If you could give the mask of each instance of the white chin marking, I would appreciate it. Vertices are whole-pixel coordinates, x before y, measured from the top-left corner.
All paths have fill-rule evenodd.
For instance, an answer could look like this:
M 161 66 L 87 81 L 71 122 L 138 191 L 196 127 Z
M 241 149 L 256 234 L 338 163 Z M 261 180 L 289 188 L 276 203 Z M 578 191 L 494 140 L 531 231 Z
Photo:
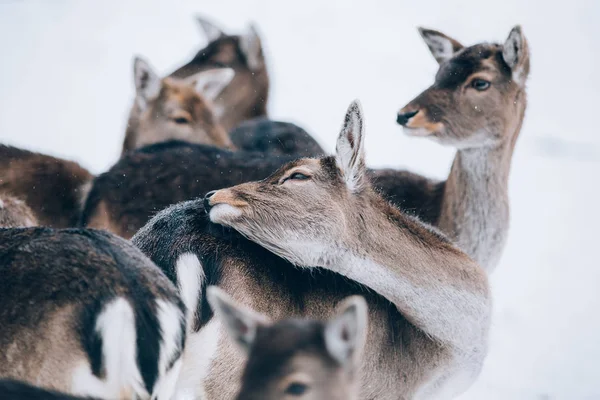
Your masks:
M 210 209 L 209 215 L 211 222 L 216 223 L 221 223 L 226 222 L 239 217 L 243 214 L 239 209 L 228 204 L 217 204 Z
M 422 137 L 431 135 L 433 133 L 428 130 L 424 128 L 415 128 L 403 127 L 403 130 L 405 134 L 409 136 Z

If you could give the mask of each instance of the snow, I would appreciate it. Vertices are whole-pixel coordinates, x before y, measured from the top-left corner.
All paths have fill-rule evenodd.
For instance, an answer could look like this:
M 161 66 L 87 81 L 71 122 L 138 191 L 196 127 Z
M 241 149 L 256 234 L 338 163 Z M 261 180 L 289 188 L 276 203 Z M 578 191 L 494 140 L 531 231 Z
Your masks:
M 597 181 L 600 170 L 600 137 L 595 119 L 600 105 L 600 81 L 596 76 L 600 63 L 600 3 L 593 0 L 553 1 L 408 1 L 404 0 L 363 2 L 308 0 L 296 3 L 271 0 L 170 1 L 146 0 L 108 2 L 0 0 L 0 142 L 77 160 L 97 174 L 108 168 L 118 157 L 133 93 L 132 62 L 134 54 L 141 54 L 163 73 L 171 72 L 205 43 L 192 15 L 200 12 L 231 32 L 240 32 L 248 21 L 256 20 L 265 44 L 273 80 L 269 111 L 273 118 L 298 122 L 331 151 L 349 101 L 359 97 L 366 114 L 366 153 L 371 166 L 405 167 L 439 179 L 447 175 L 453 151 L 422 139 L 405 137 L 395 122 L 396 111 L 431 83 L 437 66 L 417 33 L 417 25 L 438 29 L 467 44 L 483 41 L 503 41 L 514 24 L 521 23 L 532 53 L 532 70 L 529 81 L 529 108 L 513 162 L 510 184 L 511 206 L 511 230 L 504 256 L 491 280 L 496 301 L 490 352 L 481 377 L 461 399 L 600 399 L 600 368 L 595 363 L 600 357 L 600 265 L 593 257 L 599 216 L 592 208 L 600 203 Z

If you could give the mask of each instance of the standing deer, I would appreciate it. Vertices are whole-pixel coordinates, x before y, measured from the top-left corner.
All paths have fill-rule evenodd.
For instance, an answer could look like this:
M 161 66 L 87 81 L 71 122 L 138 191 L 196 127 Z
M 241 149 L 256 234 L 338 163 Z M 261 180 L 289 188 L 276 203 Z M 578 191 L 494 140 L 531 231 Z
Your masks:
M 508 179 L 513 151 L 523 122 L 526 106 L 526 82 L 529 72 L 529 52 L 527 42 L 520 27 L 515 26 L 503 45 L 484 43 L 465 48 L 458 42 L 437 31 L 420 29 L 420 33 L 440 66 L 433 85 L 418 96 L 399 111 L 397 121 L 408 135 L 430 138 L 443 144 L 456 147 L 457 151 L 448 179 L 444 182 L 435 182 L 415 175 L 387 170 L 374 172 L 374 181 L 390 199 L 437 226 L 489 272 L 493 271 L 501 257 L 509 227 Z
M 131 240 L 176 283 L 189 313 L 188 341 L 177 393 L 211 399 L 233 399 L 237 391 L 245 358 L 230 347 L 206 303 L 207 285 L 218 285 L 232 295 L 236 301 L 274 319 L 301 317 L 325 320 L 335 313 L 334 305 L 349 295 L 363 294 L 369 306 L 369 327 L 364 356 L 360 365 L 359 399 L 415 399 L 448 398 L 464 391 L 478 375 L 487 352 L 487 336 L 490 322 L 491 302 L 486 273 L 477 264 L 435 229 L 401 212 L 382 199 L 369 183 L 365 168 L 362 112 L 357 104 L 351 104 L 338 140 L 336 155 L 317 159 L 305 158 L 288 163 L 266 179 L 211 192 L 204 199 L 178 204 L 158 214 Z M 210 221 L 223 227 L 212 225 L 200 214 L 207 210 Z
M 192 60 L 172 73 L 171 76 L 177 78 L 186 78 L 208 69 L 227 67 L 235 70 L 235 76 L 231 83 L 214 102 L 216 114 L 224 128 L 229 131 L 240 123 L 248 119 L 266 116 L 267 112 L 267 102 L 269 87 L 269 78 L 264 58 L 261 40 L 254 25 L 249 26 L 247 33 L 240 35 L 227 35 L 213 23 L 205 18 L 198 17 L 197 21 L 204 32 L 209 42 L 206 47 L 198 51 Z
M 134 59 L 134 78 L 136 90 L 136 98 L 130 114 L 122 150 L 122 154 L 145 145 L 172 140 L 183 140 L 193 143 L 209 144 L 219 147 L 232 149 L 233 145 L 226 131 L 214 115 L 212 102 L 216 99 L 233 78 L 234 73 L 232 69 L 226 68 L 205 70 L 184 79 L 168 77 L 161 80 L 147 62 L 139 57 Z
M 367 331 L 367 306 L 365 300 L 358 295 L 345 299 L 337 308 L 336 316 L 327 321 L 288 319 L 273 323 L 265 316 L 238 304 L 221 290 L 216 287 L 208 287 L 207 298 L 213 310 L 224 325 L 231 338 L 248 356 L 238 400 L 250 400 L 254 399 L 275 400 L 294 397 L 318 400 L 353 400 L 358 398 L 359 380 L 359 364 L 364 348 Z
M 33 210 L 34 215 L 39 224 L 56 228 L 63 228 L 76 226 L 80 218 L 82 203 L 93 178 L 91 173 L 75 162 L 0 144 L 0 192 L 23 201 Z
M 0 193 L 0 227 L 10 228 L 19 227 L 28 227 L 37 226 L 38 224 L 37 220 L 33 212 L 23 201 L 11 196 Z
M 18 380 L 62 393 L 112 400 L 149 399 L 170 400 L 182 363 L 181 358 L 186 334 L 185 307 L 172 284 L 151 261 L 127 241 L 104 232 L 88 230 L 55 230 L 47 228 L 25 228 L 21 229 L 0 229 L 0 354 L 0 377 Z

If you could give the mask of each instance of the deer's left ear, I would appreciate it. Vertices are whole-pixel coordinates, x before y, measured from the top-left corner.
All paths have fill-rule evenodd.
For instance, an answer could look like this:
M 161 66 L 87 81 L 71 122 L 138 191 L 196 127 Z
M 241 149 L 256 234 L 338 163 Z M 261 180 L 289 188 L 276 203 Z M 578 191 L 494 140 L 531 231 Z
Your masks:
M 250 24 L 246 33 L 240 36 L 239 40 L 241 52 L 245 55 L 249 69 L 255 71 L 262 67 L 264 62 L 262 44 L 256 27 L 254 24 Z
M 430 50 L 430 51 L 438 63 L 441 64 L 445 61 L 453 57 L 455 53 L 463 48 L 462 44 L 456 40 L 438 31 L 430 29 L 419 27 L 418 31 Z
M 529 51 L 527 41 L 522 32 L 522 28 L 517 24 L 511 31 L 503 46 L 503 50 L 502 54 L 505 61 L 511 69 L 513 81 L 522 86 L 523 86 L 529 73 Z
M 366 169 L 364 151 L 364 131 L 363 114 L 361 106 L 357 99 L 349 105 L 341 131 L 337 140 L 336 151 L 336 161 L 345 182 L 349 190 L 353 192 L 361 191 L 365 183 L 365 175 Z
M 360 296 L 352 296 L 345 299 L 337 308 L 337 315 L 326 323 L 324 334 L 326 347 L 330 355 L 342 365 L 346 365 L 349 363 L 356 365 L 362 356 L 366 340 L 368 321 L 368 308 L 365 299 Z
M 232 80 L 235 74 L 234 70 L 230 68 L 220 68 L 216 69 L 212 69 L 200 72 L 186 79 L 195 87 L 195 88 L 200 94 L 212 101 L 216 99 L 218 96 Z

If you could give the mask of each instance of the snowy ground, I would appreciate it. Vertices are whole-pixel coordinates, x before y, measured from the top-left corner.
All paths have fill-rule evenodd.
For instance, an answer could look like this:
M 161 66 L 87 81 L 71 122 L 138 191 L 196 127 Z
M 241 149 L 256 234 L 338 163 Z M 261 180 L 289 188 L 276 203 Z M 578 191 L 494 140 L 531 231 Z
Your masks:
M 266 45 L 273 82 L 270 111 L 272 117 L 297 122 L 313 133 L 324 146 L 331 150 L 347 104 L 356 97 L 362 101 L 367 120 L 367 157 L 371 165 L 406 167 L 431 176 L 445 177 L 453 152 L 422 139 L 404 137 L 395 122 L 395 111 L 430 84 L 437 65 L 415 31 L 418 24 L 441 30 L 468 44 L 484 40 L 503 41 L 513 24 L 522 23 L 532 54 L 532 71 L 529 83 L 530 105 L 514 158 L 511 180 L 512 231 L 503 259 L 492 279 L 495 298 L 495 311 L 491 350 L 482 376 L 462 399 L 600 399 L 600 293 L 600 264 L 593 259 L 599 216 L 590 208 L 600 204 L 597 175 L 600 170 L 600 140 L 596 118 L 600 104 L 600 84 L 596 74 L 600 66 L 600 2 L 580 0 L 566 2 L 505 0 L 488 3 L 474 0 L 417 2 L 404 0 L 365 2 L 309 0 L 294 3 L 278 0 L 161 1 L 153 0 L 91 2 L 59 0 L 48 1 L 0 0 L 0 141 L 76 160 L 96 173 L 107 169 L 118 157 L 133 90 L 131 67 L 133 54 L 143 54 L 163 73 L 181 64 L 205 42 L 191 16 L 200 12 L 232 31 L 240 31 L 249 20 L 257 21 Z

